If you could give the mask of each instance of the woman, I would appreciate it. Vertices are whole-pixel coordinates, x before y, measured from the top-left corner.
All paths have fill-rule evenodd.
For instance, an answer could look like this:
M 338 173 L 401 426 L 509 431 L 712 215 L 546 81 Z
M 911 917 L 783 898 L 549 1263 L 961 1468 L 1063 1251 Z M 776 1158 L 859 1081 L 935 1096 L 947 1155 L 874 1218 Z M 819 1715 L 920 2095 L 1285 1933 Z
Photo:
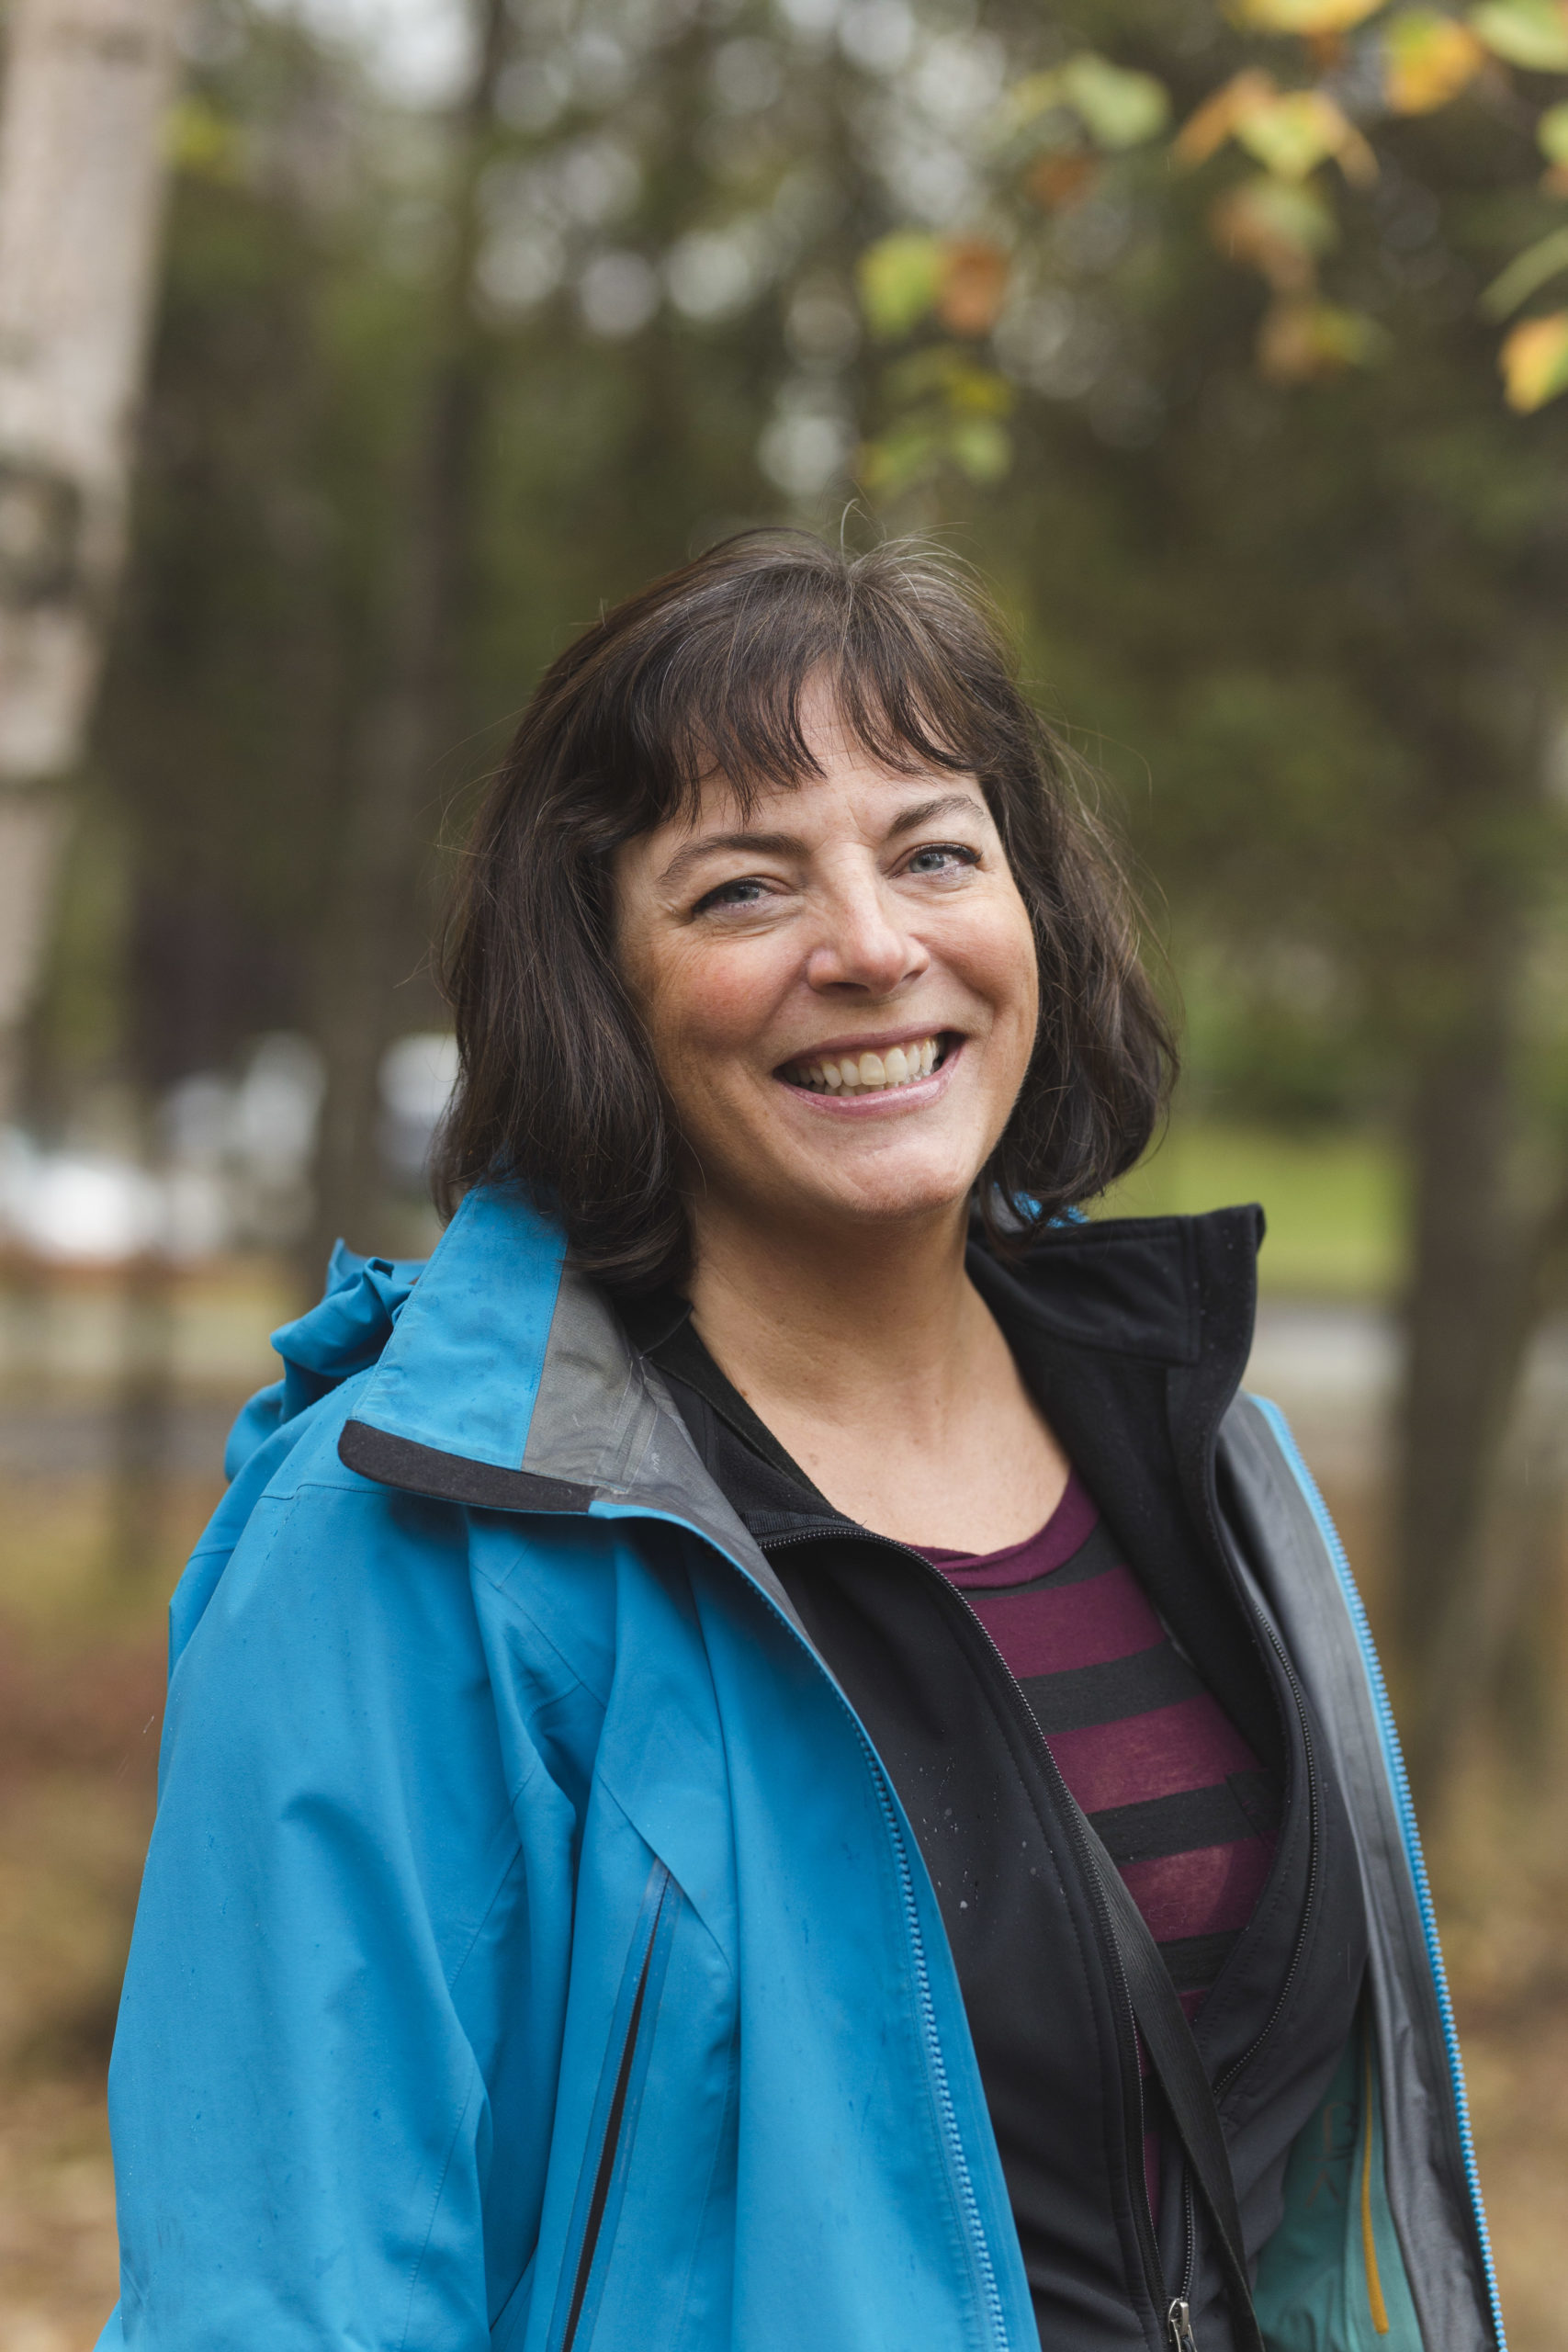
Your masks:
M 1426 1895 L 1382 1687 L 1338 1547 L 1276 1413 L 1235 1396 L 1249 1344 L 1258 1212 L 1086 1224 L 1073 1216 L 1146 1145 L 1171 1062 L 1111 866 L 985 614 L 939 565 L 895 546 L 851 561 L 804 537 L 753 535 L 717 548 L 600 620 L 547 673 L 476 829 L 448 947 L 463 1076 L 446 1139 L 445 1186 L 463 1201 L 425 1270 L 338 1255 L 323 1305 L 277 1337 L 286 1377 L 247 1408 L 231 1447 L 231 1488 L 175 1595 L 163 1784 L 110 2083 L 125 2262 L 108 2346 L 784 2352 L 1118 2346 L 1465 2352 L 1495 2342 L 1487 2260 Z

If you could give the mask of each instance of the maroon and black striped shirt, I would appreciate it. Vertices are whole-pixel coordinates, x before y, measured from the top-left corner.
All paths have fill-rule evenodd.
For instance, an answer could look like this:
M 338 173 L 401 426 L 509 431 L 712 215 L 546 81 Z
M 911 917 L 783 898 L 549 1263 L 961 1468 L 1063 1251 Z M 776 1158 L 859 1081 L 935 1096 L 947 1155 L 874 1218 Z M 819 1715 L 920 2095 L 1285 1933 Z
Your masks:
M 1032 1538 L 984 1557 L 914 1545 L 956 1586 L 980 1619 L 1024 1693 L 1063 1778 L 1113 1858 L 1163 1954 L 1187 2014 L 1194 2016 L 1257 1905 L 1271 1864 L 1279 1817 L 1279 1792 L 1254 1752 L 1169 1636 L 1076 1472 L 1050 1521 Z

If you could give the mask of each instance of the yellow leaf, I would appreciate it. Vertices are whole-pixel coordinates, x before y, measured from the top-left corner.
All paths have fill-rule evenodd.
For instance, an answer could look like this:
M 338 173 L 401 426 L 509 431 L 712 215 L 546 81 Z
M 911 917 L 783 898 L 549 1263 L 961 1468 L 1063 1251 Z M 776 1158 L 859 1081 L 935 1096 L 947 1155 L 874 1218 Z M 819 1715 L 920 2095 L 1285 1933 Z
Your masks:
M 857 459 L 858 477 L 868 490 L 893 496 L 940 471 L 941 435 L 929 425 L 900 426 L 862 447 Z
M 1211 232 L 1217 246 L 1229 259 L 1254 267 L 1280 293 L 1303 293 L 1314 282 L 1317 257 L 1336 242 L 1337 229 L 1331 210 L 1317 189 L 1262 174 L 1224 192 L 1209 213 Z
M 1169 113 L 1169 98 L 1162 84 L 1150 74 L 1120 68 L 1094 52 L 1087 51 L 1074 57 L 1060 72 L 1061 91 L 1100 146 L 1115 151 L 1143 143 L 1164 130 Z
M 1469 19 L 1471 28 L 1486 47 L 1508 62 L 1530 71 L 1556 72 L 1568 70 L 1568 7 L 1560 0 L 1483 0 L 1483 4 L 1472 9 Z
M 995 323 L 1005 299 L 1010 266 L 1007 254 L 990 240 L 969 238 L 950 240 L 943 249 L 942 273 L 936 306 L 941 320 L 951 333 L 969 337 L 985 336 Z
M 1473 33 L 1456 19 L 1425 7 L 1402 10 L 1390 23 L 1385 33 L 1385 96 L 1393 112 L 1410 115 L 1434 110 L 1450 102 L 1470 83 L 1485 62 L 1485 50 Z
M 1061 75 L 1056 70 L 1031 73 L 1010 86 L 998 109 L 994 128 L 1003 139 L 1025 128 L 1041 115 L 1063 104 Z
M 934 400 L 953 413 L 1001 416 L 1010 413 L 1015 398 L 1015 388 L 997 371 L 976 364 L 968 353 L 952 345 L 939 345 L 915 351 L 890 369 L 886 379 L 886 390 L 896 408 L 909 409 Z
M 1537 126 L 1538 143 L 1553 165 L 1568 165 L 1568 104 L 1559 104 L 1547 109 L 1540 118 Z
M 1235 0 L 1230 12 L 1238 23 L 1249 30 L 1303 36 L 1344 31 L 1362 22 L 1385 4 L 1385 0 Z
M 1235 135 L 1240 143 L 1270 171 L 1288 180 L 1303 180 L 1327 157 L 1337 159 L 1348 176 L 1363 185 L 1377 176 L 1377 162 L 1366 140 L 1351 125 L 1337 103 L 1320 89 L 1282 94 L 1268 105 L 1249 110 L 1236 124 Z
M 1010 469 L 1012 453 L 1011 437 L 1003 426 L 987 417 L 965 417 L 953 424 L 948 436 L 948 449 L 963 472 L 974 482 L 989 485 L 1002 479 Z
M 857 273 L 862 304 L 874 334 L 892 340 L 908 332 L 935 308 L 942 290 L 947 263 L 946 246 L 941 238 L 919 232 L 897 232 L 878 240 L 861 257 Z
M 1184 125 L 1173 144 L 1177 160 L 1190 167 L 1201 164 L 1235 134 L 1239 123 L 1273 104 L 1279 94 L 1273 76 L 1258 69 L 1245 69 L 1204 101 Z
M 1523 322 L 1510 332 L 1500 349 L 1499 359 L 1507 403 L 1520 413 L 1531 413 L 1568 389 L 1568 311 Z
M 1269 381 L 1284 384 L 1309 381 L 1339 374 L 1351 366 L 1371 366 L 1382 358 L 1389 344 L 1385 331 L 1365 315 L 1319 301 L 1285 300 L 1272 305 L 1261 323 L 1258 352 L 1259 372 Z

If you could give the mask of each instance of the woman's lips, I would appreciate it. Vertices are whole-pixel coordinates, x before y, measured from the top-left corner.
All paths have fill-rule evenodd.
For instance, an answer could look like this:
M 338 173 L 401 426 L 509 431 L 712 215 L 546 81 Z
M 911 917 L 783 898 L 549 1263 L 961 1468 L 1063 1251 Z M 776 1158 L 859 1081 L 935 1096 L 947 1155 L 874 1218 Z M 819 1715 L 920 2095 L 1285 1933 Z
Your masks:
M 849 1097 L 906 1090 L 931 1077 L 945 1057 L 943 1034 L 939 1032 L 878 1050 L 826 1054 L 796 1059 L 779 1073 L 784 1082 L 813 1093 Z
M 838 1088 L 829 1086 L 821 1061 L 790 1064 L 778 1073 L 780 1081 L 811 1108 L 828 1114 L 858 1118 L 925 1106 L 944 1093 L 963 1049 L 964 1038 L 946 1032 L 901 1048 L 889 1049 L 877 1056 L 854 1056 L 856 1083 L 845 1084 L 841 1068 L 851 1056 L 834 1057 L 840 1071 Z M 860 1065 L 866 1060 L 879 1061 L 884 1073 L 880 1084 L 872 1071 L 869 1082 L 860 1078 Z M 896 1053 L 901 1057 L 907 1073 L 902 1079 L 887 1076 L 887 1064 Z M 929 1044 L 935 1048 L 929 1070 L 922 1047 Z M 818 1082 L 812 1085 L 803 1074 L 809 1069 L 818 1073 Z

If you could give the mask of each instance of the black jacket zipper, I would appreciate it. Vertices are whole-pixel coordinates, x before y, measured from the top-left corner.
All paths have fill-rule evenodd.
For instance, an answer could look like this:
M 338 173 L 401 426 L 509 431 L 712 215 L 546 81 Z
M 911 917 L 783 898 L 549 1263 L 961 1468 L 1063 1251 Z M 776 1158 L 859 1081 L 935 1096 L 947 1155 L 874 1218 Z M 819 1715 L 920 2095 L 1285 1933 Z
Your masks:
M 1145 2109 L 1133 2003 L 1096 1871 L 1069 1792 L 1020 1685 L 977 1614 L 956 1589 L 918 1553 L 894 1540 L 840 1521 L 827 1521 L 810 1528 L 758 1539 L 764 1555 L 795 1544 L 834 1537 L 875 1544 L 909 1561 L 965 1629 L 977 1633 L 1013 1715 L 1059 1800 L 1058 1810 L 1069 1831 L 1120 1997 L 1125 2030 L 1118 2039 L 1129 2145 L 1128 2159 L 1138 2184 L 1133 2205 L 1147 2292 L 1172 2352 L 1197 2352 L 1190 2312 L 1197 2259 L 1197 2220 L 1190 2170 L 1183 2160 L 1183 2265 L 1179 2291 L 1173 2296 L 1164 2277 L 1143 2161 Z M 1269 2018 L 1254 2040 L 1215 2085 L 1216 2102 L 1229 2092 L 1259 2055 L 1285 2011 L 1297 1976 L 1314 1904 L 1319 1856 L 1319 1799 L 1309 1718 L 1294 1668 L 1271 1624 L 1263 1627 L 1289 1687 L 1301 1731 L 1309 1813 L 1307 1881 L 1301 1915 L 1284 1982 Z M 1239 1596 L 1247 1617 L 1255 1616 L 1244 1591 Z
M 1145 2113 L 1142 2078 L 1137 2064 L 1136 2027 L 1131 1994 L 1111 1930 L 1107 1905 L 1087 1850 L 1069 1794 L 1019 1685 L 977 1614 L 931 1563 L 896 1540 L 829 1521 L 814 1528 L 758 1540 L 767 1555 L 780 1549 L 832 1536 L 876 1544 L 909 1561 L 927 1581 L 928 1588 L 966 1629 L 977 1634 L 994 1668 L 997 1682 L 1038 1762 L 1042 1761 L 1074 1843 L 1080 1871 L 1094 1908 L 1103 1952 L 1109 1956 L 1111 1973 L 1118 1990 L 1124 2030 L 1118 2038 L 1124 2113 L 1130 2143 L 1128 2161 L 1137 2185 L 1132 2201 L 1148 2297 L 1157 2321 L 1164 2326 L 1170 2300 L 1161 2267 L 1143 2160 Z
M 559 2341 L 558 2352 L 573 2352 L 601 2233 L 618 2153 L 626 2101 L 640 2035 L 643 2012 L 666 1892 L 660 1895 L 640 1964 L 637 1987 L 618 2065 L 588 2209 L 564 2327 Z

